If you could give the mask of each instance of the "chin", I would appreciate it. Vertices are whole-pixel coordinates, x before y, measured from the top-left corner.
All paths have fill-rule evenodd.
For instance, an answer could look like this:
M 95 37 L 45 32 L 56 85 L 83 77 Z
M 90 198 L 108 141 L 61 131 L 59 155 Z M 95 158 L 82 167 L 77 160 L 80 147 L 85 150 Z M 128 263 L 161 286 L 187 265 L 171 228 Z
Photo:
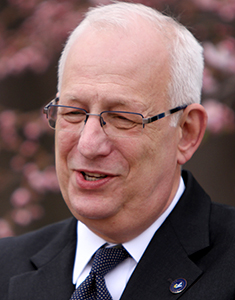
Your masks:
M 115 213 L 112 208 L 108 209 L 107 205 L 97 206 L 93 205 L 92 207 L 80 207 L 76 205 L 75 207 L 70 208 L 70 209 L 72 213 L 77 219 L 82 221 L 83 223 L 83 220 L 104 220 L 111 219 L 115 214 Z

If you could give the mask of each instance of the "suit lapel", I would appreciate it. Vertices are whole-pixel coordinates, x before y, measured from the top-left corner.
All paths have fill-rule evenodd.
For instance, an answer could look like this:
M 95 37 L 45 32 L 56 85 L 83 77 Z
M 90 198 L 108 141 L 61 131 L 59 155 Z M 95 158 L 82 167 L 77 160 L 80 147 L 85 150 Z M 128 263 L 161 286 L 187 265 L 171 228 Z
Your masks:
M 149 300 L 176 299 L 182 294 L 172 294 L 170 291 L 170 286 L 173 281 L 180 278 L 184 278 L 187 282 L 187 288 L 189 288 L 193 283 L 202 273 L 202 272 L 189 258 L 176 235 L 171 225 L 169 220 L 167 220 L 155 235 L 134 272 L 125 290 L 121 300 L 128 300 L 147 299 Z
M 53 299 L 60 300 L 69 299 L 74 289 L 72 282 L 72 276 L 74 259 L 76 244 L 76 221 L 72 220 L 54 240 L 43 249 L 31 258 L 31 262 L 28 262 L 34 265 L 35 269 L 34 271 L 27 272 L 11 278 L 9 289 L 9 300 L 14 300 L 19 299 L 19 295 L 24 295 L 24 300 L 42 300 Z
M 134 300 L 141 299 L 156 300 L 177 299 L 183 296 L 192 285 L 204 272 L 194 263 L 193 259 L 194 255 L 209 246 L 209 228 L 208 228 L 210 208 L 210 201 L 208 197 L 192 177 L 190 174 L 184 174 L 184 178 L 187 188 L 184 194 L 173 211 L 156 233 L 146 250 L 143 256 L 132 275 L 120 300 Z M 170 290 L 170 284 L 179 278 L 184 279 L 187 284 L 186 288 L 181 293 L 172 293 Z

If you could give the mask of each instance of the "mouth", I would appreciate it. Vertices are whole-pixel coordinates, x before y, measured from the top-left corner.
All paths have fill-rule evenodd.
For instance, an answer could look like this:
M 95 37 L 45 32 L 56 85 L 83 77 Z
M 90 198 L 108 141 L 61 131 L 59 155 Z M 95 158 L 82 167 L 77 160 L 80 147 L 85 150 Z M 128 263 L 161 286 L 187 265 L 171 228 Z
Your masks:
M 82 171 L 81 173 L 86 181 L 97 181 L 103 179 L 107 177 L 107 175 L 103 174 L 95 173 L 91 173 Z

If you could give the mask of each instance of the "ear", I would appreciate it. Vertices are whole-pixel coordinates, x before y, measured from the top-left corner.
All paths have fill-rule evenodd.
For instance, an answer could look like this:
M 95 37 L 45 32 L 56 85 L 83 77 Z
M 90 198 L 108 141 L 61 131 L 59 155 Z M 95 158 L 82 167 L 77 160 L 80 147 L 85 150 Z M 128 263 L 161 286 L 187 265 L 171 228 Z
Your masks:
M 195 152 L 199 146 L 203 138 L 206 129 L 207 123 L 207 114 L 203 106 L 195 103 L 188 106 L 184 111 L 182 116 L 180 120 L 180 128 L 181 132 L 180 139 L 178 145 L 178 156 L 177 160 L 178 164 L 182 165 L 186 163 L 192 156 Z

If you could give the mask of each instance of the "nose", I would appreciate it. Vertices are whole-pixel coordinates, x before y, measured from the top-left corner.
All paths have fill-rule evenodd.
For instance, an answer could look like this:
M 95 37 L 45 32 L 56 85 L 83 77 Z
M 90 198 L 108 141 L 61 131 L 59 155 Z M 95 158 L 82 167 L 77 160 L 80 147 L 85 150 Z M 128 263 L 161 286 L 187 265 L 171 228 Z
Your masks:
M 89 115 L 89 116 L 80 135 L 78 142 L 78 146 L 77 146 L 80 153 L 85 157 L 89 159 L 93 159 L 99 156 L 108 156 L 111 151 L 111 145 L 110 141 L 107 136 L 104 132 L 101 125 L 100 120 L 100 115 L 96 115 L 92 114 L 94 115 Z

